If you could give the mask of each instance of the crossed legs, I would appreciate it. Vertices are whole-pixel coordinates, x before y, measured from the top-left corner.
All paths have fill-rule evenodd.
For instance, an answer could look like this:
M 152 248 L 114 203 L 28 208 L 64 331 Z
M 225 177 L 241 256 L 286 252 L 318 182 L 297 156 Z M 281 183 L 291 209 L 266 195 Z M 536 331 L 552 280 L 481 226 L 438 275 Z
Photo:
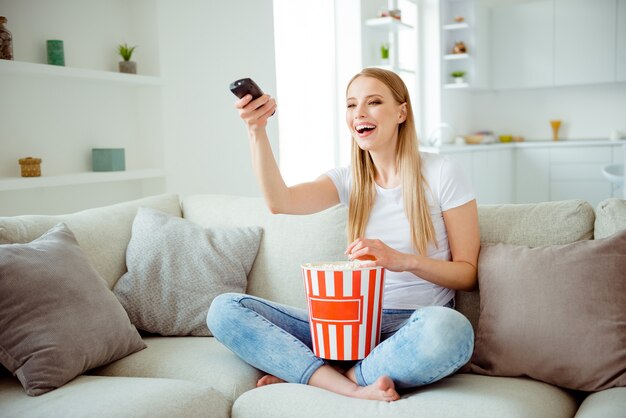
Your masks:
M 207 324 L 216 338 L 246 362 L 268 374 L 258 381 L 257 386 L 284 382 L 301 383 L 319 387 L 347 396 L 368 399 L 391 401 L 399 399 L 397 389 L 417 386 L 434 382 L 454 372 L 469 360 L 473 347 L 473 330 L 465 317 L 452 309 L 441 307 L 430 307 L 417 310 L 405 321 L 400 329 L 376 347 L 369 356 L 344 373 L 313 354 L 308 317 L 306 311 L 243 294 L 223 294 L 213 301 L 207 317 Z M 383 332 L 385 325 L 385 315 L 383 315 Z

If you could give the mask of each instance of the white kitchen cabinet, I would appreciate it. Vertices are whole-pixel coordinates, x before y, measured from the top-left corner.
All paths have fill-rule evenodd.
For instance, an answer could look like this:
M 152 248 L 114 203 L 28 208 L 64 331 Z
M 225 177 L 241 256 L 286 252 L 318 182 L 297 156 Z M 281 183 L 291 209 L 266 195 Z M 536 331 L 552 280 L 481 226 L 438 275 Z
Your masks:
M 477 152 L 473 153 L 473 179 L 476 190 L 477 201 L 483 204 L 500 204 L 511 202 L 513 198 L 512 177 L 512 170 L 513 164 L 512 149 L 506 149 L 490 150 L 483 152 Z
M 491 7 L 491 86 L 495 89 L 545 87 L 626 81 L 626 0 L 539 0 Z
M 602 200 L 612 196 L 612 185 L 600 174 L 603 166 L 612 162 L 612 146 L 584 146 L 586 147 L 550 148 L 550 200 L 579 199 L 587 200 L 594 207 Z
M 587 201 L 591 206 L 595 208 L 599 202 L 611 196 L 607 184 L 601 185 L 599 181 L 565 180 L 553 181 L 550 185 L 550 192 L 551 200 L 554 201 L 574 199 L 582 199 Z
M 548 201 L 550 200 L 550 158 L 549 149 L 543 148 L 520 148 L 515 150 L 515 172 L 514 179 L 515 197 L 514 202 L 519 203 L 534 203 Z
M 613 162 L 620 157 L 614 150 L 620 148 L 619 143 L 614 144 L 610 143 L 594 144 L 589 140 L 584 144 L 558 143 L 536 147 L 525 144 L 520 148 L 516 150 L 516 203 L 524 203 L 573 199 L 582 199 L 588 201 L 594 208 L 601 200 L 614 196 L 612 186 L 601 174 L 602 167 Z
M 615 82 L 616 58 L 616 22 L 617 0 L 555 0 L 555 34 L 554 43 L 555 47 L 554 64 L 555 85 L 565 85 Z
M 624 163 L 624 148 L 626 141 L 587 140 L 555 142 L 549 141 L 525 142 L 513 144 L 476 145 L 462 146 L 422 147 L 423 151 L 445 154 L 453 160 L 459 163 L 474 188 L 478 204 L 532 203 L 570 199 L 584 199 L 595 207 L 601 201 L 610 197 L 621 197 L 623 190 L 614 190 L 611 184 L 601 175 L 601 168 L 608 163 Z
M 552 0 L 542 0 L 537 2 L 499 6 L 491 9 L 491 46 L 492 64 L 491 73 L 492 87 L 496 89 L 541 87 L 553 85 L 554 29 L 553 21 L 554 17 L 554 8 Z
M 626 82 L 626 0 L 618 0 L 617 11 L 617 51 L 616 58 L 617 62 L 616 69 L 616 78 L 618 82 Z

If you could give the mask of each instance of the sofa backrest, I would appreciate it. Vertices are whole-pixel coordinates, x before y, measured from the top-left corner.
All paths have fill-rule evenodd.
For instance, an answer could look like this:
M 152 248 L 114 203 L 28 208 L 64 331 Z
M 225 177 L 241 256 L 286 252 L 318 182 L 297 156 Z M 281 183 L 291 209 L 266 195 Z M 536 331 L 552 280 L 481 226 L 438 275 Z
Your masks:
M 230 196 L 206 195 L 197 195 L 184 198 L 182 204 L 184 217 L 203 226 L 225 226 L 258 225 L 264 230 L 259 253 L 249 276 L 248 293 L 294 306 L 305 307 L 304 290 L 299 266 L 305 262 L 345 260 L 343 253 L 347 242 L 346 233 L 347 209 L 343 206 L 337 206 L 318 214 L 301 216 L 271 214 L 262 199 Z M 528 204 L 479 206 L 479 217 L 482 242 L 499 242 L 532 246 L 562 244 L 593 238 L 594 218 L 593 208 L 586 202 L 581 200 Z M 479 303 L 478 291 L 470 292 L 457 292 L 457 309 L 466 315 L 475 327 L 478 319 Z
M 140 206 L 151 207 L 176 216 L 181 217 L 179 198 L 175 195 L 159 195 L 108 206 L 85 210 L 80 212 L 64 215 L 27 215 L 11 217 L 0 217 L 0 244 L 19 243 L 27 243 L 39 237 L 59 222 L 64 222 L 75 235 L 81 248 L 86 254 L 94 267 L 112 289 L 116 282 L 126 271 L 126 249 L 130 240 L 132 224 L 137 210 Z
M 596 216 L 594 228 L 594 239 L 599 239 L 607 237 L 621 230 L 626 229 L 626 199 L 610 198 L 599 203 L 595 212 Z
M 262 198 L 211 195 L 193 195 L 182 199 L 183 217 L 206 227 L 225 227 L 258 225 L 264 229 L 258 254 L 249 275 L 247 293 L 289 305 L 305 308 L 306 304 L 302 276 L 300 268 L 301 264 L 309 262 L 325 262 L 346 260 L 344 253 L 347 243 L 346 227 L 347 209 L 340 205 L 312 215 L 279 215 L 271 214 Z
M 32 215 L 0 218 L 0 244 L 30 242 L 59 222 L 65 222 L 74 233 L 79 243 L 97 270 L 112 288 L 118 279 L 126 272 L 125 253 L 130 238 L 132 223 L 138 207 L 151 207 L 176 216 L 183 216 L 205 227 L 257 225 L 263 227 L 263 236 L 258 254 L 249 276 L 248 293 L 294 306 L 305 307 L 305 300 L 300 265 L 307 262 L 339 261 L 345 259 L 347 209 L 340 205 L 316 214 L 303 216 L 270 214 L 262 198 L 254 198 L 206 194 L 189 196 L 182 200 L 182 211 L 176 195 L 161 195 L 65 215 L 46 216 Z M 581 200 L 574 200 L 531 204 L 485 205 L 479 206 L 479 218 L 482 243 L 500 242 L 532 246 L 563 244 L 593 238 L 595 219 L 605 235 L 616 229 L 626 228 L 626 202 L 618 198 L 599 203 L 597 221 L 592 206 Z M 475 327 L 478 319 L 479 307 L 478 291 L 470 292 L 457 292 L 457 309 L 466 315 Z
M 564 244 L 593 238 L 595 217 L 593 209 L 590 204 L 583 200 L 560 201 L 526 204 L 480 205 L 478 209 L 481 238 L 481 243 L 503 243 L 533 247 Z M 471 292 L 458 291 L 456 298 L 456 308 L 468 317 L 475 330 L 478 322 L 479 310 L 479 290 Z

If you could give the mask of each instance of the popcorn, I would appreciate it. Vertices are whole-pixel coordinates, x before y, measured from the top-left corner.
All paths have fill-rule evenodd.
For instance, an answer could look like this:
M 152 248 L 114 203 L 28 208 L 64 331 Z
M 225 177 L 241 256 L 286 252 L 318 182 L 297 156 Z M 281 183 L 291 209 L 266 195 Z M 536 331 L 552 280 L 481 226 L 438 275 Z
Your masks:
M 318 263 L 308 263 L 301 265 L 310 323 L 310 328 L 313 352 L 318 357 L 331 360 L 356 360 L 365 358 L 380 341 L 385 268 L 372 266 L 372 261 L 356 260 Z
M 304 263 L 301 267 L 318 270 L 331 270 L 336 271 L 351 270 L 355 270 L 367 268 L 372 268 L 371 261 L 354 260 L 350 261 L 341 261 L 321 263 Z

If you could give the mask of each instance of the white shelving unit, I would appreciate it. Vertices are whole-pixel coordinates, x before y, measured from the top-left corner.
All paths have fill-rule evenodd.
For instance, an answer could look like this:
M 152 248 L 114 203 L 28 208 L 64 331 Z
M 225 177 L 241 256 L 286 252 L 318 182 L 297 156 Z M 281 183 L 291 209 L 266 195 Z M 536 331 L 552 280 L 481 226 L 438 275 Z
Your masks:
M 161 169 L 141 169 L 137 170 L 110 172 L 83 172 L 52 176 L 42 177 L 28 177 L 0 178 L 0 191 L 10 191 L 54 187 L 80 185 L 83 184 L 91 184 L 126 181 L 148 179 L 165 178 L 165 171 Z
M 486 9 L 474 0 L 441 0 L 440 5 L 440 24 L 442 71 L 441 78 L 444 89 L 470 89 L 486 87 L 487 76 L 485 66 L 488 62 L 486 48 L 488 29 L 486 14 Z M 465 71 L 464 83 L 454 83 L 451 74 L 455 71 Z M 463 42 L 467 49 L 467 53 L 453 53 L 452 51 L 456 42 Z
M 457 54 L 448 54 L 443 56 L 443 59 L 446 60 L 465 60 L 470 58 L 471 57 L 469 54 L 465 53 L 461 53 Z
M 401 10 L 402 18 L 396 18 L 389 16 L 371 18 L 364 20 L 363 46 L 364 50 L 364 66 L 374 66 L 390 70 L 410 79 L 415 77 L 416 71 L 415 66 L 407 56 L 407 49 L 413 50 L 417 47 L 409 38 L 417 39 L 415 24 L 417 20 L 417 10 L 414 2 L 403 0 L 387 0 L 387 10 Z M 381 44 L 387 44 L 389 48 L 389 60 L 384 62 L 380 54 Z M 364 10 L 365 16 L 370 16 L 375 13 L 374 9 Z M 404 59 L 399 59 L 402 53 Z
M 55 0 L 54 4 L 35 0 L 0 0 L 0 7 L 8 19 L 14 42 L 15 61 L 0 61 L 0 114 L 4 115 L 0 146 L 0 216 L 30 213 L 65 213 L 126 199 L 138 198 L 165 191 L 164 149 L 161 97 L 162 82 L 158 57 L 157 1 L 153 0 L 125 3 L 106 2 L 94 9 L 93 4 L 79 0 Z M 93 172 L 91 165 L 91 148 L 125 148 L 126 170 L 113 172 Z M 116 45 L 123 42 L 139 46 L 133 58 L 138 64 L 139 74 L 117 73 Z M 64 41 L 66 66 L 45 65 L 45 42 L 51 35 Z M 42 158 L 42 177 L 20 178 L 19 159 L 27 156 Z M 78 199 L 67 199 L 77 193 Z
M 389 31 L 408 30 L 413 29 L 413 26 L 407 24 L 398 19 L 390 17 L 381 17 L 379 18 L 374 18 L 366 20 L 366 25 L 372 27 L 379 27 Z
M 114 73 L 114 72 L 68 67 L 26 62 L 14 61 L 0 60 L 0 74 L 13 75 L 31 75 L 47 77 L 61 77 L 71 79 L 84 79 L 98 81 L 136 85 L 148 85 L 157 86 L 161 85 L 161 81 L 160 77 L 132 74 Z
M 456 30 L 469 29 L 470 27 L 468 23 L 466 22 L 462 22 L 460 23 L 446 24 L 442 26 L 443 30 L 445 30 L 449 31 Z
M 444 85 L 444 88 L 449 89 L 466 89 L 470 87 L 471 86 L 467 83 L 463 82 L 464 83 L 448 83 Z
M 389 64 L 379 65 L 377 66 L 396 72 L 407 72 L 414 73 L 414 69 L 401 68 L 399 62 L 399 48 L 398 31 L 411 30 L 415 28 L 395 18 L 389 17 L 382 17 L 380 18 L 376 18 L 368 19 L 365 23 L 366 26 L 382 30 L 388 34 L 388 39 L 390 60 Z

